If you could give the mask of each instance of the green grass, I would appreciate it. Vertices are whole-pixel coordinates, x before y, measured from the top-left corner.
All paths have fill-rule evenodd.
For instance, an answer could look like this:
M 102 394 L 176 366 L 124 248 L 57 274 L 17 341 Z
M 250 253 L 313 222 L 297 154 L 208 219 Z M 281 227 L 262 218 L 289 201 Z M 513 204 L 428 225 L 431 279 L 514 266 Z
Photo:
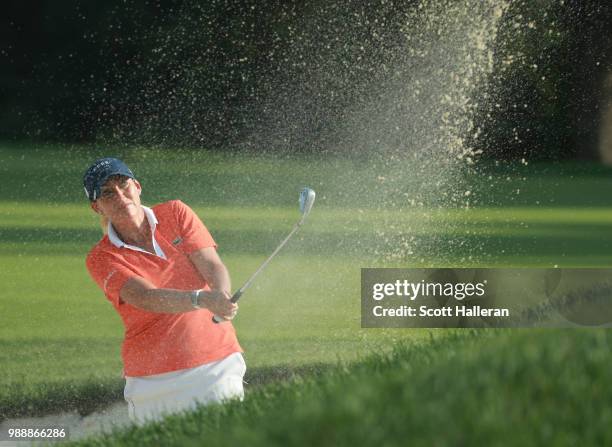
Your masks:
M 319 197 L 307 224 L 245 295 L 236 324 L 254 382 L 262 382 L 275 371 L 316 371 L 328 365 L 358 361 L 373 353 L 387 352 L 398 343 L 414 344 L 445 337 L 453 332 L 418 330 L 366 330 L 360 328 L 360 267 L 482 266 L 603 267 L 612 265 L 611 201 L 612 171 L 593 165 L 580 164 L 483 166 L 479 173 L 457 183 L 461 191 L 471 191 L 470 199 L 443 206 L 436 189 L 428 190 L 428 176 L 407 163 L 316 157 L 181 152 L 168 153 L 139 149 L 110 151 L 128 161 L 143 183 L 145 204 L 178 198 L 192 206 L 210 228 L 237 287 L 255 270 L 297 220 L 297 192 L 302 185 L 312 185 Z M 0 170 L 4 187 L 0 188 L 0 345 L 0 417 L 32 415 L 75 408 L 83 412 L 121 396 L 120 344 L 123 331 L 120 319 L 88 276 L 83 257 L 100 236 L 97 220 L 87 206 L 80 181 L 83 169 L 103 151 L 78 148 L 30 148 L 0 147 Z M 482 343 L 511 349 L 513 333 L 502 336 Z
M 580 330 L 482 331 L 457 331 L 446 337 L 423 343 L 398 343 L 391 355 L 377 355 L 350 366 L 338 366 L 315 378 L 307 378 L 288 383 L 270 385 L 251 393 L 244 402 L 204 408 L 184 416 L 171 416 L 163 422 L 73 444 L 81 446 L 108 446 L 156 445 L 175 446 L 206 445 L 293 446 L 311 445 L 332 446 L 379 446 L 532 445 L 609 445 L 612 439 L 609 427 L 612 420 L 609 362 L 611 342 L 609 332 Z

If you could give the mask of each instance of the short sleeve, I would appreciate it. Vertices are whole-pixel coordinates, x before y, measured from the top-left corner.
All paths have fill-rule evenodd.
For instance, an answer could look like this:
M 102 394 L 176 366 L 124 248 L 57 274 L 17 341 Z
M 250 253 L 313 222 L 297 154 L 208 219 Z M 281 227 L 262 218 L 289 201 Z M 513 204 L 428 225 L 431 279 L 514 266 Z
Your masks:
M 210 233 L 194 211 L 180 200 L 175 200 L 173 204 L 174 213 L 178 228 L 183 241 L 181 245 L 182 249 L 185 253 L 191 253 L 202 248 L 213 247 L 218 247 Z
M 88 256 L 86 260 L 86 266 L 89 273 L 93 279 L 111 302 L 117 307 L 120 303 L 120 293 L 121 289 L 129 279 L 138 275 L 125 264 L 111 254 L 98 251 L 92 251 Z

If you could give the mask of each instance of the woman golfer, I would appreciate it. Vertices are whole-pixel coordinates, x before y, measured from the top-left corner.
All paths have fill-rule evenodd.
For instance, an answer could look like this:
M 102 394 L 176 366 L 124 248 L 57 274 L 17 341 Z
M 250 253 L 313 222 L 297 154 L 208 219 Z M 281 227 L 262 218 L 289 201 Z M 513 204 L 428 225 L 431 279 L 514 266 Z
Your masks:
M 198 402 L 204 404 L 234 398 L 243 399 L 243 378 L 246 368 L 232 323 L 213 324 L 213 314 L 231 321 L 239 307 L 229 300 L 231 287 L 229 273 L 216 252 L 216 244 L 207 229 L 193 211 L 181 201 L 174 200 L 148 208 L 140 203 L 142 188 L 130 169 L 120 159 L 103 158 L 91 165 L 84 175 L 84 186 L 92 208 L 106 223 L 106 235 L 95 245 L 87 256 L 86 265 L 90 274 L 119 314 L 125 327 L 122 356 L 126 381 L 124 395 L 129 407 L 130 418 L 137 423 L 158 419 L 164 414 L 194 408 Z

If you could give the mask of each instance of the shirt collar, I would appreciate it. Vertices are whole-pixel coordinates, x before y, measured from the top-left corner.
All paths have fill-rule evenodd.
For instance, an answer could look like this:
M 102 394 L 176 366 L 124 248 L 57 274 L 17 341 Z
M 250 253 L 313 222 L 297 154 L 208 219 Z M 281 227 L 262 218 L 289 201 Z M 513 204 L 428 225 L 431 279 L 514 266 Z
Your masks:
M 108 236 L 111 243 L 117 247 L 120 248 L 128 245 L 120 239 L 113 226 L 112 227 L 112 222 L 109 221 L 107 231 Z M 151 229 L 152 234 L 155 234 L 156 225 L 159 223 L 152 209 L 143 205 L 142 204 L 142 208 L 144 212 Z

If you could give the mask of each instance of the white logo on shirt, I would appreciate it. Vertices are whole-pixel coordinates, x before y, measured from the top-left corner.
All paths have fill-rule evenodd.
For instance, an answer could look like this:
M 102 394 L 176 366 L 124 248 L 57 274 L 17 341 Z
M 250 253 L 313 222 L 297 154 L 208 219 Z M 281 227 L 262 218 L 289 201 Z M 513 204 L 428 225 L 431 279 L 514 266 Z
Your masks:
M 112 276 L 116 273 L 116 270 L 112 270 L 107 276 L 104 281 L 103 284 L 103 289 L 105 293 L 106 291 L 108 282 Z

